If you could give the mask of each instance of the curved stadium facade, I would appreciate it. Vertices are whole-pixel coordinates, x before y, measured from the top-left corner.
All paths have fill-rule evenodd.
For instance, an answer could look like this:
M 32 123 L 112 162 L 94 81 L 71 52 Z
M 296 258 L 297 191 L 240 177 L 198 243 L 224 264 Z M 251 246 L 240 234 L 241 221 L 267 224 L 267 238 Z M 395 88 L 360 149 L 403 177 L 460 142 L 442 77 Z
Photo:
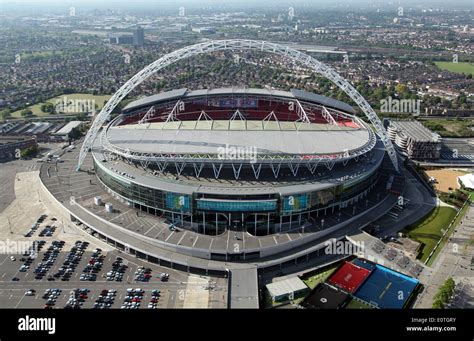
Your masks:
M 96 175 L 107 192 L 128 205 L 160 217 L 171 226 L 205 235 L 220 235 L 229 231 L 244 231 L 254 236 L 272 235 L 317 225 L 319 237 L 341 217 L 342 212 L 351 211 L 355 204 L 365 202 L 370 194 L 384 195 L 389 174 L 382 166 L 387 163 L 383 144 L 369 126 L 357 117 L 351 106 L 336 100 L 299 90 L 284 91 L 241 88 L 223 88 L 202 90 L 179 89 L 144 98 L 128 104 L 119 115 L 104 126 L 92 149 L 92 154 Z

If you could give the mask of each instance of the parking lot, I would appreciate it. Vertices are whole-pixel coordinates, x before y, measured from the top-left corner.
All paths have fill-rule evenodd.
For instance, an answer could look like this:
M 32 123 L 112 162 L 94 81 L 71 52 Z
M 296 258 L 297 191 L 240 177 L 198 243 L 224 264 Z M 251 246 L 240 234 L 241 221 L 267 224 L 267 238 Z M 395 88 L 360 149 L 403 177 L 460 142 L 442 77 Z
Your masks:
M 134 308 L 148 309 L 150 301 L 157 301 L 149 308 L 225 308 L 227 303 L 227 280 L 190 274 L 149 263 L 119 251 L 91 236 L 72 224 L 67 224 L 66 220 L 42 193 L 39 183 L 38 172 L 28 168 L 18 161 L 18 171 L 14 177 L 9 176 L 8 181 L 15 192 L 0 210 L 0 238 L 4 245 L 11 243 L 36 249 L 41 244 L 41 248 L 29 258 L 23 251 L 1 251 L 0 256 L 0 308 L 44 308 L 49 296 L 42 298 L 47 289 L 61 289 L 54 295 L 52 308 L 65 308 L 68 301 L 74 303 L 74 298 L 78 302 L 77 306 L 83 308 L 98 308 L 106 308 L 119 309 L 127 305 Z M 127 294 L 127 289 L 142 289 L 141 296 Z M 80 291 L 71 293 L 75 289 L 88 289 L 87 295 L 81 295 Z M 159 295 L 152 299 L 153 290 L 159 291 Z M 163 273 L 170 276 L 164 282 L 161 277 Z M 29 289 L 35 290 L 30 296 L 25 295 Z M 17 160 L 8 165 L 13 168 Z M 110 290 L 115 291 L 113 295 L 108 295 Z
M 103 268 L 97 272 L 96 280 L 81 280 L 81 275 L 93 255 L 93 251 L 85 251 L 82 258 L 68 280 L 63 280 L 63 277 L 48 280 L 62 268 L 68 252 L 61 251 L 54 263 L 46 272 L 42 279 L 35 279 L 34 266 L 23 272 L 18 271 L 23 263 L 20 255 L 0 255 L 0 308 L 44 308 L 47 301 L 43 296 L 47 289 L 60 289 L 61 291 L 55 298 L 55 303 L 51 308 L 65 308 L 73 290 L 78 289 L 87 289 L 87 293 L 80 305 L 81 308 L 92 308 L 105 289 L 115 291 L 114 298 L 111 302 L 103 302 L 108 304 L 94 308 L 121 308 L 127 300 L 131 302 L 137 301 L 141 304 L 136 308 L 173 308 L 198 307 L 205 308 L 209 307 L 222 308 L 226 307 L 227 289 L 225 279 L 218 279 L 184 273 L 150 264 L 134 259 L 130 260 L 116 251 L 104 253 Z M 106 276 L 112 269 L 117 257 L 123 258 L 122 263 L 126 265 L 122 280 L 112 280 Z M 139 266 L 148 269 L 150 276 L 146 281 L 136 280 L 136 273 L 140 275 Z M 42 258 L 45 252 L 39 252 L 32 264 L 37 264 Z M 29 289 L 35 290 L 34 295 L 29 296 L 25 295 Z M 139 300 L 135 299 L 135 289 L 141 289 L 136 292 L 141 294 Z M 164 282 L 161 277 L 164 273 L 170 275 Z M 206 305 L 201 305 L 203 295 L 208 297 L 204 301 Z M 157 303 L 152 307 L 148 307 L 151 300 Z M 159 295 L 152 296 L 152 291 L 159 292 Z M 134 289 L 131 296 L 129 290 Z M 10 258 L 15 256 L 15 262 Z

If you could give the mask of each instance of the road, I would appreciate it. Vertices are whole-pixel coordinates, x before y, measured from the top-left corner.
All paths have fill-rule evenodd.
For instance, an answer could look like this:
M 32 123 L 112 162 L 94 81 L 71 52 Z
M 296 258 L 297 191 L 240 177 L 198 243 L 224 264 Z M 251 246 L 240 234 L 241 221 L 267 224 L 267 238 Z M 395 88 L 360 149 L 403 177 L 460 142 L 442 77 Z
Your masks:
M 462 291 L 466 290 L 471 292 L 474 287 L 474 271 L 470 266 L 471 258 L 474 253 L 474 204 L 472 204 L 461 223 L 454 232 L 448 242 L 438 256 L 431 268 L 426 268 L 420 277 L 420 279 L 425 286 L 425 290 L 418 298 L 415 304 L 415 308 L 431 308 L 434 296 L 440 287 L 449 277 L 453 277 L 456 283 L 463 286 Z M 471 294 L 471 296 L 462 301 L 458 302 L 457 308 L 474 308 L 474 298 Z

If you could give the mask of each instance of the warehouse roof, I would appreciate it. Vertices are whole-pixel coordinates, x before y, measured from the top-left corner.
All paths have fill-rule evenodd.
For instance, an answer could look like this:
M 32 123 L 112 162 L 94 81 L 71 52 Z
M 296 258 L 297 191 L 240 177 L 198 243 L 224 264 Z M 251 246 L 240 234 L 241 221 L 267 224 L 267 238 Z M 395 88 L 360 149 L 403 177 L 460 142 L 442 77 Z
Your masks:
M 79 121 L 71 121 L 54 134 L 55 135 L 65 135 L 69 134 L 72 130 L 73 129 L 84 123 L 85 122 Z

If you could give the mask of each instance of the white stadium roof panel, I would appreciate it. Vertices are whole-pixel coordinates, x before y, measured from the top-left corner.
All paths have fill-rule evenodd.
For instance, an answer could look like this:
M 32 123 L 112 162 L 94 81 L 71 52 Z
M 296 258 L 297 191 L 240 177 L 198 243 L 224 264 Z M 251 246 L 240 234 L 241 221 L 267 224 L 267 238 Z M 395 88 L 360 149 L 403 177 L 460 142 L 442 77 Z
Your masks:
M 291 122 L 281 122 L 282 130 L 243 130 L 231 125 L 246 123 L 238 121 L 230 122 L 231 128 L 228 121 L 213 121 L 213 130 L 183 129 L 177 129 L 181 122 L 171 122 L 165 123 L 165 129 L 156 129 L 157 124 L 143 125 L 141 130 L 129 125 L 113 127 L 108 130 L 108 136 L 112 144 L 135 151 L 150 153 L 182 153 L 215 154 L 219 153 L 219 148 L 227 145 L 239 147 L 254 148 L 263 153 L 314 154 L 325 154 L 340 153 L 346 150 L 350 151 L 365 146 L 369 140 L 369 133 L 366 129 L 305 130 L 295 131 L 295 124 Z

